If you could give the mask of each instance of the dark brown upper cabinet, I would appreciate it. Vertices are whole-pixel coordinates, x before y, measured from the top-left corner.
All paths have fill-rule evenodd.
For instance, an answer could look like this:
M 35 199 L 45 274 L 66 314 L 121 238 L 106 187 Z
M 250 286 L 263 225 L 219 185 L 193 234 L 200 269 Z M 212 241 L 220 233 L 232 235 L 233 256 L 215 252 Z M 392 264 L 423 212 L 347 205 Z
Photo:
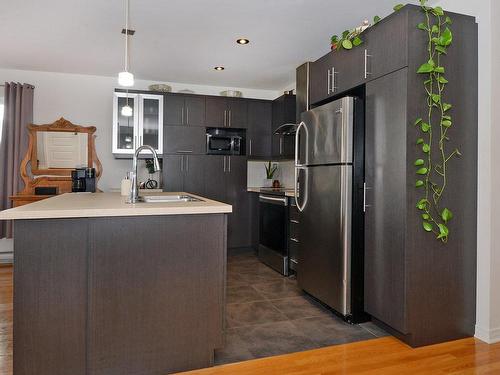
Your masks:
M 164 126 L 164 142 L 163 140 L 164 147 L 164 154 L 206 154 L 206 131 L 204 127 L 172 126 Z
M 206 125 L 210 127 L 222 127 L 247 128 L 248 104 L 247 100 L 239 98 L 213 97 L 206 97 Z
M 363 60 L 363 67 L 366 72 L 366 80 L 376 79 L 384 75 L 395 71 L 404 67 L 408 66 L 408 32 L 409 28 L 413 28 L 418 31 L 415 25 L 409 23 L 408 14 L 407 10 L 402 12 L 394 13 L 368 29 L 362 34 L 363 44 L 355 49 L 361 50 L 366 57 Z
M 310 104 L 317 104 L 362 84 L 402 68 L 408 65 L 408 21 L 407 12 L 401 12 L 387 17 L 361 34 L 362 44 L 350 50 L 331 51 L 316 61 L 310 64 Z
M 164 124 L 174 126 L 178 125 L 201 126 L 205 126 L 205 97 L 201 96 L 176 94 L 166 95 L 165 106 Z
M 272 115 L 272 101 L 266 101 L 250 100 L 248 103 L 248 117 L 247 142 L 247 156 L 258 158 L 271 156 L 271 137 Z
M 286 94 L 276 99 L 272 103 L 272 123 L 271 130 L 272 134 L 271 143 L 271 156 L 275 159 L 292 159 L 294 156 L 294 151 L 295 136 L 291 135 L 275 134 L 276 130 L 281 126 L 285 124 L 297 124 L 296 113 L 296 95 Z

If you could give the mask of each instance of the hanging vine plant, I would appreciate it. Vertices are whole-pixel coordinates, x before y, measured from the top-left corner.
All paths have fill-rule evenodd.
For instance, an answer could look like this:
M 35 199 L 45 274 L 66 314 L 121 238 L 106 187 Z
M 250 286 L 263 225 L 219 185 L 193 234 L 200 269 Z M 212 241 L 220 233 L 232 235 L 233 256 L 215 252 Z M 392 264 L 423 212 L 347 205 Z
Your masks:
M 433 234 L 444 243 L 448 242 L 449 232 L 448 224 L 453 217 L 452 211 L 441 202 L 447 187 L 447 175 L 448 165 L 451 160 L 461 155 L 459 150 L 448 151 L 446 145 L 450 139 L 448 133 L 454 123 L 451 114 L 452 104 L 446 102 L 445 90 L 448 82 L 445 76 L 446 72 L 442 62 L 453 40 L 453 36 L 450 26 L 452 22 L 440 6 L 430 7 L 426 5 L 427 0 L 420 0 L 420 4 L 425 16 L 425 22 L 420 23 L 417 27 L 427 34 L 427 42 L 428 60 L 418 68 L 417 73 L 426 77 L 423 83 L 426 95 L 427 113 L 415 120 L 414 125 L 419 127 L 422 136 L 417 139 L 416 144 L 421 150 L 423 156 L 414 161 L 417 177 L 415 185 L 424 195 L 417 203 L 415 207 L 421 212 L 423 230 Z

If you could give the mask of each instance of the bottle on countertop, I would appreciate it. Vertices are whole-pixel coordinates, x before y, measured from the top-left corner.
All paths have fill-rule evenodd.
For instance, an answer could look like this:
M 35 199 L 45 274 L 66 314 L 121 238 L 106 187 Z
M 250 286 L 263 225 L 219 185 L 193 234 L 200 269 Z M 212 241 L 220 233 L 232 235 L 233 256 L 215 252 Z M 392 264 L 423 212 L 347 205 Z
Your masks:
M 121 180 L 121 195 L 124 196 L 128 196 L 130 193 L 131 189 L 131 185 L 130 172 L 127 172 L 127 174 L 125 178 Z

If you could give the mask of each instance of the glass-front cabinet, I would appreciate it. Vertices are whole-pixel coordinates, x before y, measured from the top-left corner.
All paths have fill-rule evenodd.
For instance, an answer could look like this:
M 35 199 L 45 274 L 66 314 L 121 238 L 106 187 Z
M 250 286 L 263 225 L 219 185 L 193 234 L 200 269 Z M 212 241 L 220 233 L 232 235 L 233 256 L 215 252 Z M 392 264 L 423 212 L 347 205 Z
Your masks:
M 163 95 L 126 93 L 124 92 L 114 92 L 113 119 L 113 142 L 112 146 L 113 152 L 116 156 L 132 155 L 136 148 L 142 145 L 149 145 L 153 147 L 159 155 L 163 153 Z

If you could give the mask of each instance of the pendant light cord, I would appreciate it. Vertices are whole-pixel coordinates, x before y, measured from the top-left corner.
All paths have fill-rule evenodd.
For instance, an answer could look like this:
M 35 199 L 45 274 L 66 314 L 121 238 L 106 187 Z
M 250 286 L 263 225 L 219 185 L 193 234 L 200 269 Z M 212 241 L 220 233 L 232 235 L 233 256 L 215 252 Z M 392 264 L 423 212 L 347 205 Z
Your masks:
M 129 58 L 128 48 L 129 30 L 129 0 L 125 0 L 125 71 L 128 72 Z

